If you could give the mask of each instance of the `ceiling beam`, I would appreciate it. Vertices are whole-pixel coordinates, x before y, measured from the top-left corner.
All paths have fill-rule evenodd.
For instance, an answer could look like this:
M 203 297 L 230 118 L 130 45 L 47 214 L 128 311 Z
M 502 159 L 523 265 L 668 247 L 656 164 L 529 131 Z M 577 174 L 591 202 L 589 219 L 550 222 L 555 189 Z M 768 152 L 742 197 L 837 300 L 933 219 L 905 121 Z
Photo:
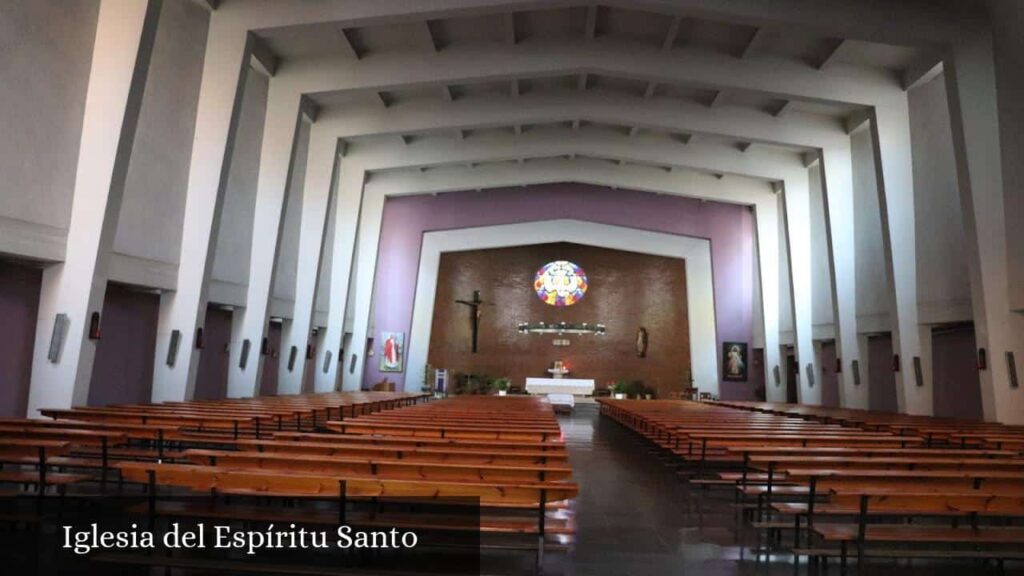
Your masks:
M 577 82 L 577 89 L 581 91 L 587 90 L 589 81 L 588 75 L 587 73 L 583 73 L 579 75 Z
M 505 39 L 505 43 L 509 45 L 516 45 L 518 41 L 517 30 L 517 18 L 515 12 L 508 12 L 503 15 L 503 26 Z
M 391 98 L 386 92 L 380 91 L 375 92 L 377 98 L 385 109 L 390 107 L 391 103 Z
M 540 41 L 520 44 L 516 47 L 452 44 L 430 59 L 408 52 L 383 52 L 372 58 L 353 62 L 347 58 L 298 59 L 289 63 L 286 89 L 302 93 L 319 93 L 367 90 L 386 90 L 430 84 L 459 84 L 473 81 L 583 74 L 605 75 L 675 85 L 699 86 L 761 94 L 779 98 L 876 106 L 894 103 L 905 96 L 899 81 L 888 71 L 877 69 L 844 70 L 840 73 L 817 71 L 798 61 L 760 59 L 740 60 L 728 55 L 687 48 L 678 48 L 665 52 L 637 41 L 624 41 L 609 37 L 597 42 Z
M 427 20 L 423 23 L 426 36 L 429 43 L 429 48 L 434 52 L 439 52 L 441 48 L 436 32 L 434 28 L 436 24 L 431 20 Z
M 441 90 L 442 96 L 446 102 L 453 102 L 455 99 L 451 86 L 447 85 L 443 85 Z
M 523 128 L 521 124 L 517 124 L 513 126 L 513 131 L 516 136 L 521 135 L 523 131 Z
M 252 47 L 251 60 L 253 67 L 268 77 L 274 77 L 277 71 L 279 59 L 262 39 L 257 38 Z
M 819 71 L 823 70 L 832 63 L 842 48 L 846 44 L 846 40 L 839 38 L 829 39 L 828 45 L 825 50 L 820 59 L 812 64 Z
M 643 99 L 649 99 L 653 97 L 658 87 L 658 83 L 654 81 L 649 81 L 643 95 Z
M 676 43 L 681 27 L 683 17 L 678 15 L 673 17 L 661 47 L 662 51 L 670 50 Z
M 520 82 L 518 78 L 513 78 L 510 82 L 510 95 L 513 97 L 518 97 L 521 93 L 521 89 Z
M 741 152 L 746 152 L 750 149 L 753 144 L 752 142 L 741 142 L 737 144 L 737 149 Z
M 703 104 L 667 99 L 644 100 L 637 96 L 591 91 L 579 94 L 573 90 L 564 90 L 559 93 L 524 93 L 513 107 L 506 98 L 479 96 L 466 97 L 442 108 L 428 99 L 404 102 L 386 111 L 367 105 L 323 112 L 321 122 L 331 122 L 340 136 L 351 138 L 391 133 L 417 133 L 451 129 L 455 127 L 478 128 L 509 126 L 516 124 L 531 125 L 564 122 L 569 125 L 582 121 L 633 126 L 667 133 L 720 135 L 732 139 L 795 147 L 816 148 L 848 143 L 848 137 L 841 124 L 831 117 L 815 115 L 802 115 L 780 122 L 761 110 L 735 107 L 708 108 Z
M 756 51 L 764 45 L 766 39 L 767 33 L 764 28 L 756 28 L 745 47 L 743 49 L 740 55 L 741 58 L 747 58 L 754 54 Z
M 357 48 L 350 29 L 338 28 L 336 30 L 344 52 L 356 60 L 360 60 L 364 54 Z
M 772 116 L 778 118 L 783 116 L 790 111 L 793 104 L 793 100 L 785 100 L 776 110 L 772 112 Z
M 594 39 L 597 35 L 597 26 L 599 6 L 595 4 L 587 5 L 586 12 L 586 18 L 584 28 L 584 34 L 587 39 Z
M 400 135 L 400 138 L 404 146 L 405 145 L 409 145 L 412 141 L 412 137 L 409 135 L 402 134 L 404 135 Z
M 930 81 L 944 71 L 942 54 L 937 51 L 930 51 L 921 57 L 912 62 L 902 73 L 902 86 L 904 90 L 909 90 L 913 88 L 924 84 Z
M 719 106 L 723 103 L 725 95 L 725 90 L 718 90 L 712 98 L 708 104 L 708 107 L 714 108 Z
M 636 136 L 639 132 L 640 131 L 640 127 L 635 125 L 630 127 L 629 126 L 628 136 L 632 138 Z
M 922 11 L 919 2 L 894 2 L 854 3 L 832 0 L 818 0 L 810 10 L 806 0 L 731 0 L 727 2 L 709 2 L 705 0 L 601 0 L 602 6 L 674 15 L 691 14 L 708 20 L 741 22 L 751 25 L 784 25 L 803 29 L 820 36 L 840 37 L 906 46 L 947 43 L 961 36 L 965 19 L 974 18 L 981 22 L 983 10 L 972 3 L 948 2 Z M 575 0 L 486 0 L 433 0 L 429 2 L 311 2 L 307 0 L 250 0 L 257 5 L 250 9 L 234 11 L 226 15 L 233 29 L 256 30 L 330 22 L 346 27 L 359 27 L 405 21 L 449 18 L 468 13 L 483 14 L 498 14 L 510 11 L 535 10 L 539 4 L 567 7 L 595 2 Z

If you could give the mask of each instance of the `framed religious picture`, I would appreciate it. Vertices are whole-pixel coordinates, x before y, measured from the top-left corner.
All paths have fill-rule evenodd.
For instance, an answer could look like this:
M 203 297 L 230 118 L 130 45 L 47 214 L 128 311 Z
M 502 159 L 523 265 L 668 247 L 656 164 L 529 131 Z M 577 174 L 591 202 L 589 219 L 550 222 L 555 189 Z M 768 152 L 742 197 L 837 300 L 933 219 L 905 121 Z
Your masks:
M 733 342 L 723 342 L 723 380 L 728 381 L 740 381 L 744 382 L 748 380 L 748 352 L 747 343 Z
M 381 337 L 381 351 L 379 369 L 382 372 L 402 372 L 404 369 L 403 363 L 404 345 L 404 333 L 400 332 L 382 332 Z

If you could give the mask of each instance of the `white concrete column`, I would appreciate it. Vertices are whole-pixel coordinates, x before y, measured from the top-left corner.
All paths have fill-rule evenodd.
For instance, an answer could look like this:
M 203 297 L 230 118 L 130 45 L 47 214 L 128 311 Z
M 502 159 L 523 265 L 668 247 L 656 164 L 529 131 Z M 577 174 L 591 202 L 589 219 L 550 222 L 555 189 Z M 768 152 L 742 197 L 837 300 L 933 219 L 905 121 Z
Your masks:
M 835 336 L 842 369 L 840 376 L 840 407 L 867 409 L 867 386 L 856 386 L 851 368 L 853 360 L 858 360 L 863 356 L 857 336 L 856 284 L 852 155 L 850 144 L 847 138 L 845 145 L 833 144 L 821 151 L 824 205 L 828 237 L 829 259 L 831 272 L 833 315 L 836 327 Z
M 246 78 L 250 68 L 252 37 L 244 30 L 235 29 L 214 11 L 211 17 L 199 97 L 184 214 L 180 257 L 175 291 L 164 293 L 161 298 L 152 394 L 153 402 L 190 400 L 194 391 L 199 352 L 194 346 L 197 331 L 205 322 L 209 276 L 214 257 L 215 235 L 218 230 Z M 180 342 L 173 366 L 167 364 L 168 352 L 174 330 L 180 331 Z
M 1011 310 L 1008 268 L 1008 245 L 1010 241 L 1006 227 L 1004 187 L 994 65 L 991 34 L 985 30 L 967 30 L 944 63 L 958 180 L 964 224 L 977 347 L 987 349 L 988 369 L 979 372 L 983 412 L 986 420 L 1024 425 L 1024 389 L 1012 388 L 1007 356 L 1008 351 L 1014 354 L 1019 380 L 1024 358 L 1024 316 Z
M 932 413 L 931 393 L 932 383 L 926 380 L 921 387 L 917 386 L 913 368 L 913 358 L 921 355 L 919 337 L 916 277 L 916 248 L 910 125 L 906 95 L 882 106 L 876 106 L 872 113 L 871 129 L 878 182 L 879 200 L 886 268 L 889 282 L 891 327 L 893 338 L 893 353 L 899 355 L 900 370 L 896 375 L 896 384 L 898 409 L 901 413 L 928 415 Z
M 296 348 L 296 360 L 292 370 L 288 370 L 287 362 L 281 364 L 278 385 L 280 394 L 295 394 L 301 392 L 307 362 L 306 347 L 312 344 L 310 340 L 317 288 L 321 274 L 321 262 L 325 242 L 334 240 L 327 238 L 328 215 L 336 201 L 336 190 L 338 158 L 338 141 L 332 130 L 324 130 L 322 124 L 314 123 L 311 129 L 307 163 L 307 174 L 304 184 L 294 307 L 291 321 L 282 335 L 282 352 L 289 354 L 292 347 Z
M 385 196 L 381 195 L 365 195 L 362 202 L 359 219 L 356 268 L 358 272 L 355 279 L 354 292 L 349 297 L 354 299 L 354 321 L 351 342 L 352 349 L 346 355 L 357 354 L 355 369 L 344 377 L 344 390 L 361 390 L 366 366 L 366 347 L 367 339 L 374 335 L 370 333 L 370 324 L 373 302 L 373 291 Z M 332 307 L 331 323 L 335 320 Z M 332 338 L 329 345 L 335 343 Z
M 810 204 L 809 175 L 804 169 L 787 176 L 783 196 L 785 228 L 789 258 L 790 282 L 796 355 L 799 368 L 800 400 L 802 404 L 818 405 L 821 401 L 820 385 L 816 380 L 812 386 L 806 376 L 807 370 L 818 371 L 813 349 L 812 318 Z
M 335 218 L 335 234 L 333 240 L 328 323 L 323 346 L 318 349 L 315 376 L 315 391 L 320 392 L 334 391 L 339 378 L 339 365 L 348 370 L 348 359 L 338 362 L 341 350 L 345 329 L 345 312 L 348 306 L 350 278 L 355 252 L 357 226 L 361 230 L 360 214 L 363 197 L 362 193 L 365 174 L 364 166 L 343 157 L 338 166 L 338 183 Z M 346 355 L 357 354 L 356 370 L 345 378 L 347 382 L 361 382 L 362 366 L 365 343 L 365 323 L 363 340 L 352 339 L 352 350 L 346 351 Z M 327 371 L 323 372 L 323 363 L 328 350 L 332 358 Z M 349 384 L 350 389 L 359 389 L 359 385 Z M 368 311 L 361 312 L 368 317 Z M 360 314 L 358 306 L 355 313 Z M 360 262 L 360 270 L 364 269 Z
M 290 178 L 295 160 L 294 156 L 301 126 L 300 97 L 290 90 L 283 90 L 280 84 L 270 79 L 258 176 L 246 304 L 244 311 L 240 315 L 239 330 L 232 333 L 227 389 L 227 397 L 250 397 L 257 394 L 262 367 L 261 354 L 251 355 L 243 368 L 240 364 L 240 355 L 245 339 L 250 341 L 251 350 L 259 351 L 268 329 L 270 293 L 273 285 L 289 193 Z
M 865 409 L 869 408 L 869 389 L 870 383 L 869 379 L 870 357 L 868 353 L 870 335 L 858 332 L 857 338 L 858 346 L 864 353 L 859 360 L 856 373 L 851 375 L 855 378 L 859 378 L 860 383 L 857 392 L 863 395 L 865 405 Z M 854 373 L 853 364 L 851 361 L 851 373 Z
M 100 5 L 88 86 L 64 262 L 45 269 L 42 280 L 27 415 L 34 418 L 40 408 L 66 408 L 87 402 L 96 344 L 88 338 L 91 314 L 101 310 L 105 294 L 109 256 L 116 233 L 128 169 L 145 88 L 161 7 L 161 0 L 103 0 Z M 50 361 L 49 354 L 57 314 L 65 314 L 68 320 L 62 350 L 54 363 Z
M 775 381 L 774 369 L 777 365 L 781 371 L 779 348 L 779 214 L 777 198 L 773 196 L 765 201 L 758 203 L 755 208 L 758 250 L 758 260 L 760 273 L 761 303 L 763 312 L 764 334 L 764 361 L 766 400 L 770 402 L 786 402 L 786 390 L 782 384 Z

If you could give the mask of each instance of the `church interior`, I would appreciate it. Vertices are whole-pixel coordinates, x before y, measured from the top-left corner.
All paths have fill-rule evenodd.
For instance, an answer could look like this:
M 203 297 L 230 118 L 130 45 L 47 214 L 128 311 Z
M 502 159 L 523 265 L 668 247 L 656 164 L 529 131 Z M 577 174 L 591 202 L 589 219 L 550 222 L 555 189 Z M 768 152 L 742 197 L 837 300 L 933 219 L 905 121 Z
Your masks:
M 286 574 L 813 575 L 1024 574 L 1024 243 L 1011 234 L 1024 224 L 1024 1 L 1005 0 L 1 0 L 0 16 L 0 562 L 17 574 Z

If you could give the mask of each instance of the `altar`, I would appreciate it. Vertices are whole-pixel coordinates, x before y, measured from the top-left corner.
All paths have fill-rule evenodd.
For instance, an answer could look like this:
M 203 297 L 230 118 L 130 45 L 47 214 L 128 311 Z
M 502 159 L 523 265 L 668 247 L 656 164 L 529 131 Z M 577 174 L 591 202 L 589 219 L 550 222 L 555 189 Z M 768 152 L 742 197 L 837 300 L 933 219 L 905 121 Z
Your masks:
M 531 394 L 560 394 L 583 395 L 592 395 L 595 388 L 595 381 L 591 379 L 555 378 L 545 378 L 527 377 L 525 387 L 526 391 Z

